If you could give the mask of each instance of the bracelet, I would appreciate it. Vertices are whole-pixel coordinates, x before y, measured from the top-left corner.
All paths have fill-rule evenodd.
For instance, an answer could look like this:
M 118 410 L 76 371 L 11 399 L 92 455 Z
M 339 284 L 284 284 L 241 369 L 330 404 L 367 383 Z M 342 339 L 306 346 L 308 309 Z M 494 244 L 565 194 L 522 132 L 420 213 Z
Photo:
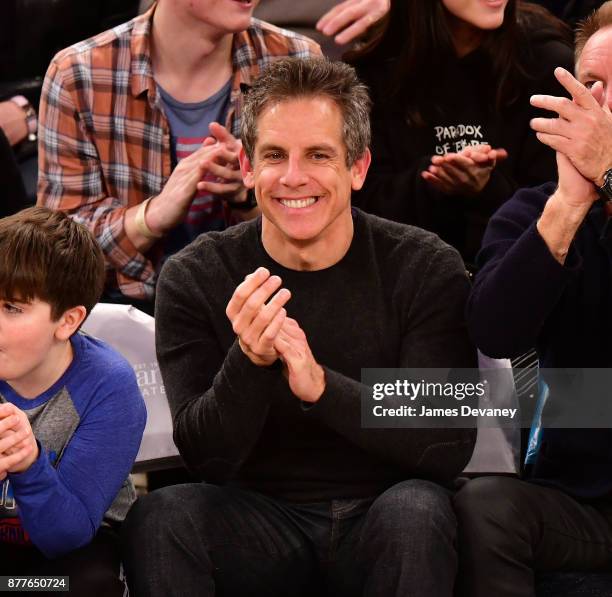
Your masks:
M 151 201 L 152 197 L 148 197 L 144 202 L 142 202 L 139 206 L 134 218 L 134 223 L 137 229 L 140 234 L 148 239 L 152 240 L 156 240 L 160 239 L 164 235 L 154 233 L 149 227 L 146 222 L 146 211 L 150 201 Z
M 226 201 L 227 204 L 231 209 L 241 211 L 247 211 L 257 207 L 257 202 L 254 190 L 248 188 L 245 201 L 240 202 Z

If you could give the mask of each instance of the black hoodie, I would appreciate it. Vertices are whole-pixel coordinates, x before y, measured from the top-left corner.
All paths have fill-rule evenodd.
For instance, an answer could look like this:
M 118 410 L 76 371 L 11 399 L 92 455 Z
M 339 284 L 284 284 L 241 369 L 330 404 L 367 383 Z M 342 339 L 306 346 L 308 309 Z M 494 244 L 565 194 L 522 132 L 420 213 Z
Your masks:
M 547 31 L 528 36 L 532 43 L 520 49 L 528 55 L 531 70 L 529 82 L 519 90 L 518 99 L 501 111 L 496 111 L 490 98 L 497 82 L 492 80 L 490 63 L 484 51 L 477 50 L 462 58 L 453 59 L 439 74 L 436 98 L 443 112 L 422 127 L 411 125 L 406 118 L 404 97 L 389 97 L 389 84 L 397 66 L 397 59 L 388 59 L 384 65 L 364 62 L 356 65 L 359 75 L 369 87 L 373 101 L 372 122 L 372 164 L 363 190 L 353 195 L 355 205 L 367 211 L 393 220 L 416 225 L 437 233 L 447 242 L 457 248 L 468 263 L 473 262 L 489 218 L 519 187 L 532 186 L 556 179 L 555 152 L 540 143 L 529 126 L 530 119 L 543 112 L 530 107 L 529 99 L 532 94 L 567 95 L 552 73 L 557 65 L 573 71 L 573 57 L 571 49 Z M 489 182 L 477 197 L 451 196 L 435 191 L 421 178 L 421 172 L 429 166 L 432 155 L 458 151 L 471 142 L 491 144 L 493 148 L 505 148 L 510 156 L 495 168 Z

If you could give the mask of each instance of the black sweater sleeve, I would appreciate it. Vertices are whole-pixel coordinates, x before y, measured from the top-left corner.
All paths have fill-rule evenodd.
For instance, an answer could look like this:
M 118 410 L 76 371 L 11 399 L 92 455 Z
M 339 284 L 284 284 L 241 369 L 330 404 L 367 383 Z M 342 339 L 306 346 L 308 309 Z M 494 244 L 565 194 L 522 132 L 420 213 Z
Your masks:
M 320 399 L 309 412 L 358 446 L 383 458 L 393 461 L 408 474 L 447 484 L 461 472 L 471 457 L 475 440 L 475 429 L 373 429 L 363 427 L 361 419 L 361 392 L 366 389 L 361 383 L 326 368 L 326 390 Z M 406 308 L 399 366 L 413 368 L 476 367 L 476 351 L 469 340 L 464 319 L 464 306 L 469 290 L 469 282 L 460 257 L 455 250 L 445 247 L 434 254 L 420 281 L 420 287 L 414 300 Z M 407 289 L 399 283 L 394 298 L 399 301 Z
M 156 343 L 158 360 L 173 418 L 174 440 L 187 466 L 205 480 L 220 483 L 230 478 L 241 465 L 260 435 L 270 407 L 270 397 L 279 378 L 278 373 L 271 368 L 257 367 L 246 357 L 235 340 L 227 352 L 221 345 L 208 312 L 209 308 L 193 277 L 194 272 L 179 261 L 171 258 L 166 263 L 159 278 L 156 301 Z

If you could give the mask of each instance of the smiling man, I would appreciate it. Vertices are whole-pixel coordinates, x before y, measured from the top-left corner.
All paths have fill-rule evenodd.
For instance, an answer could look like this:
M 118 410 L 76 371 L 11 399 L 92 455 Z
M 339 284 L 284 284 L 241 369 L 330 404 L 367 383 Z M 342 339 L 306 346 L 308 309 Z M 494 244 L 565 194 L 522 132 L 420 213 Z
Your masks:
M 455 525 L 447 488 L 469 459 L 474 437 L 472 430 L 366 429 L 361 427 L 361 367 L 472 367 L 476 358 L 467 336 L 462 315 L 469 284 L 458 253 L 429 233 L 350 209 L 351 192 L 362 187 L 369 163 L 369 97 L 350 66 L 326 61 L 285 59 L 268 68 L 247 95 L 243 112 L 241 165 L 246 187 L 254 189 L 263 216 L 223 232 L 206 234 L 167 262 L 161 274 L 157 302 L 158 357 L 173 414 L 176 443 L 186 463 L 205 483 L 166 488 L 148 495 L 132 510 L 126 532 L 126 568 L 135 595 L 288 595 L 378 595 L 451 596 L 456 566 Z
M 53 59 L 46 76 L 41 99 L 38 203 L 66 212 L 94 232 L 110 270 L 104 300 L 135 303 L 144 310 L 152 311 L 156 279 L 164 259 L 207 230 L 221 230 L 237 220 L 255 216 L 255 198 L 244 189 L 238 163 L 242 87 L 251 85 L 262 69 L 276 58 L 290 56 L 305 57 L 321 54 L 318 45 L 309 39 L 251 18 L 258 0 L 160 0 L 148 12 L 112 30 L 63 50 Z

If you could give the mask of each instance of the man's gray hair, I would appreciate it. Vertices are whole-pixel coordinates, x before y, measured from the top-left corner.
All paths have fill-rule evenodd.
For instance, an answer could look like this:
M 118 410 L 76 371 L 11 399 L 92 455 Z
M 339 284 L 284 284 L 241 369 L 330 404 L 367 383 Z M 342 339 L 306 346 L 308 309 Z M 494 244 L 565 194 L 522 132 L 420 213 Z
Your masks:
M 346 162 L 349 167 L 359 158 L 363 156 L 370 143 L 370 124 L 369 115 L 371 103 L 366 86 L 360 82 L 353 67 L 341 62 L 333 62 L 323 58 L 298 59 L 294 58 L 284 58 L 269 65 L 245 95 L 241 118 L 241 139 L 248 158 L 253 161 L 257 135 L 257 122 L 263 110 L 274 103 L 309 97 L 325 97 L 333 100 L 340 110 L 343 118 L 343 140 L 347 150 Z

